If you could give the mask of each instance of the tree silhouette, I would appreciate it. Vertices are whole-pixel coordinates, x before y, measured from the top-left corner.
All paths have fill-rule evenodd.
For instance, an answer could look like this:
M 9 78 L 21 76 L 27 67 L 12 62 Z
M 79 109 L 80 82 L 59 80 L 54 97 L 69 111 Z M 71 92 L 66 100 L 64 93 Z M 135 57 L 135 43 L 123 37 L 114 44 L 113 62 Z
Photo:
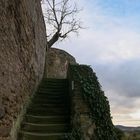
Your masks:
M 81 22 L 77 17 L 77 13 L 78 14 L 80 10 L 78 9 L 76 4 L 70 0 L 43 0 L 42 2 L 46 5 L 45 12 L 44 11 L 44 16 L 46 23 L 47 28 L 48 30 L 47 34 L 48 46 L 49 48 L 55 44 L 58 40 L 62 40 L 66 38 L 67 38 L 70 33 L 78 33 L 79 29 L 82 29 Z

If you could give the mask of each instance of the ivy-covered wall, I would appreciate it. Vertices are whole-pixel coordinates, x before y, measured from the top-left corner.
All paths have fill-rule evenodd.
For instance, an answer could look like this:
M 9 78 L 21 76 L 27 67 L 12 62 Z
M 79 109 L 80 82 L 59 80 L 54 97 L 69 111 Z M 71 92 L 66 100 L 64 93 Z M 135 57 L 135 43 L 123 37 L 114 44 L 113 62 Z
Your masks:
M 85 65 L 70 65 L 69 67 L 68 76 L 71 86 L 71 110 L 72 126 L 73 130 L 71 135 L 71 139 L 88 140 L 117 140 L 115 132 L 115 128 L 112 122 L 111 118 L 109 102 L 107 98 L 101 88 L 101 86 L 97 79 L 96 75 L 90 67 Z

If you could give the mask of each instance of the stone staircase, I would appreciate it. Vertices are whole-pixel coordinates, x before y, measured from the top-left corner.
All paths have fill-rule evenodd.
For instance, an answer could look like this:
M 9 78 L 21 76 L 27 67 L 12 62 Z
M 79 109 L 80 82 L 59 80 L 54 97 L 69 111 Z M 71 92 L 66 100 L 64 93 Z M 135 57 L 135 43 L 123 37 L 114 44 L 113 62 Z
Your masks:
M 23 121 L 18 135 L 18 139 L 16 140 L 67 140 L 66 136 L 70 131 L 70 111 L 69 96 L 68 91 L 69 93 L 68 85 L 68 81 L 65 79 L 43 79 L 42 82 L 39 87 L 37 92 L 34 96 L 28 108 Z

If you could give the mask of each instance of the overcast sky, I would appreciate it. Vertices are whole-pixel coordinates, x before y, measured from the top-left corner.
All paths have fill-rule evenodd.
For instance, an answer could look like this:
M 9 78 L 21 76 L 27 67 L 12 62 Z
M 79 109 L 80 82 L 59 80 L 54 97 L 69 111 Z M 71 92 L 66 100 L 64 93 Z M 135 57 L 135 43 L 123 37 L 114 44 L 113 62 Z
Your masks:
M 77 36 L 73 36 L 66 41 L 58 44 L 55 46 L 65 50 L 72 54 L 77 60 L 79 63 L 91 65 L 98 77 L 104 91 L 106 95 L 109 99 L 114 123 L 117 124 L 136 126 L 140 125 L 140 0 L 78 0 L 78 5 L 84 9 L 79 16 L 83 22 L 87 29 L 81 31 L 78 37 Z

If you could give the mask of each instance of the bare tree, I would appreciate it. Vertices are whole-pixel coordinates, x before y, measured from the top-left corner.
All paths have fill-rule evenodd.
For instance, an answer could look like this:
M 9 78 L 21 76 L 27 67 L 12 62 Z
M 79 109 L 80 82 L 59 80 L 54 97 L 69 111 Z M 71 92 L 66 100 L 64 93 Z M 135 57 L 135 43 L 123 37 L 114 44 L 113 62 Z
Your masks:
M 62 40 L 68 37 L 69 34 L 73 32 L 74 33 L 78 33 L 78 30 L 82 28 L 80 20 L 77 18 L 77 14 L 78 14 L 80 10 L 77 7 L 75 3 L 71 0 L 44 0 L 43 2 L 46 7 L 45 9 L 44 16 L 46 22 L 46 26 L 51 30 L 47 30 L 47 36 L 48 44 L 49 48 L 55 43 L 59 40 Z

